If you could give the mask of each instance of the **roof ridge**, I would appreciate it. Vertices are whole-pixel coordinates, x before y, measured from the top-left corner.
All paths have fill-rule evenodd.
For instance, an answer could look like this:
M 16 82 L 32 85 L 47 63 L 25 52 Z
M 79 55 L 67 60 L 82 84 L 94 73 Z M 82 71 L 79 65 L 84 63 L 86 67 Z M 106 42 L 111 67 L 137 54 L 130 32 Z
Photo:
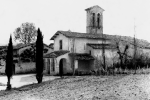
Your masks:
M 85 9 L 86 11 L 91 9 L 95 7 L 98 7 L 104 11 L 106 11 L 98 5 L 94 5 L 94 6 L 89 7 Z
M 58 31 L 52 36 L 51 40 L 54 40 L 57 36 L 58 35 L 60 34 L 57 32 L 61 32 L 59 33 L 62 34 L 67 37 L 69 37 L 73 38 L 71 37 L 80 38 L 95 39 L 101 39 L 106 38 L 104 39 L 115 41 L 115 40 L 119 40 L 125 42 L 132 43 L 132 41 L 134 37 L 129 36 L 115 35 L 107 34 L 103 34 L 104 37 L 102 37 L 102 34 L 96 34 L 86 33 L 76 32 L 64 31 Z M 150 43 L 148 41 L 141 39 L 136 38 L 137 42 L 139 42 L 139 45 L 145 47 L 150 47 Z

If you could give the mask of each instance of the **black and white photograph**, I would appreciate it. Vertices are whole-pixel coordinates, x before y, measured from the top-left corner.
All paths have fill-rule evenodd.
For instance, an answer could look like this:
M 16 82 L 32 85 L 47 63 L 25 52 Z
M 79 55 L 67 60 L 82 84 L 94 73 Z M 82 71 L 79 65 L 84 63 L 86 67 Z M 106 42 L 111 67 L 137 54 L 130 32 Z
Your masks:
M 0 0 L 0 100 L 150 100 L 150 0 Z

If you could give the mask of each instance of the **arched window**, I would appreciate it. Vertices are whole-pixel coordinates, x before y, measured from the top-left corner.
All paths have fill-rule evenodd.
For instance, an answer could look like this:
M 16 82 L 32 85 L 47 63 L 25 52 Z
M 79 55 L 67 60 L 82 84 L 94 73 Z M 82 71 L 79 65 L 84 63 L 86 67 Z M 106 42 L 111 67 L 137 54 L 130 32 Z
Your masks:
M 100 14 L 98 12 L 97 17 L 97 27 L 100 28 Z
M 95 13 L 93 13 L 92 18 L 92 24 L 94 28 L 95 26 Z

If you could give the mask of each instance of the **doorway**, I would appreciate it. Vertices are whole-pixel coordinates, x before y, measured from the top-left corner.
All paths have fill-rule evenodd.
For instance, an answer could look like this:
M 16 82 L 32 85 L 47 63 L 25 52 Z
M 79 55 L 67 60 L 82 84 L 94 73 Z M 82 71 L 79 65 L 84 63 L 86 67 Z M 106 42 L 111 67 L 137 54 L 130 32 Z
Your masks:
M 59 66 L 59 75 L 62 76 L 64 75 L 64 69 L 66 66 L 66 60 L 67 59 L 64 58 L 60 59 Z

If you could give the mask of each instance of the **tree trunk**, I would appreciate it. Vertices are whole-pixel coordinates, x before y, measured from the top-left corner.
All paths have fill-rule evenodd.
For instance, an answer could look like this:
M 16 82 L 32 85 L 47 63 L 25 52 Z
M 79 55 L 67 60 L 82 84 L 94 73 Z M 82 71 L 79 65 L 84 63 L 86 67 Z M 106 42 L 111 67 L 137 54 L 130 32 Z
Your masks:
M 42 83 L 43 74 L 39 75 L 36 75 L 36 80 L 37 78 L 38 83 Z
M 11 90 L 10 78 L 9 76 L 8 78 L 7 86 L 6 90 Z

